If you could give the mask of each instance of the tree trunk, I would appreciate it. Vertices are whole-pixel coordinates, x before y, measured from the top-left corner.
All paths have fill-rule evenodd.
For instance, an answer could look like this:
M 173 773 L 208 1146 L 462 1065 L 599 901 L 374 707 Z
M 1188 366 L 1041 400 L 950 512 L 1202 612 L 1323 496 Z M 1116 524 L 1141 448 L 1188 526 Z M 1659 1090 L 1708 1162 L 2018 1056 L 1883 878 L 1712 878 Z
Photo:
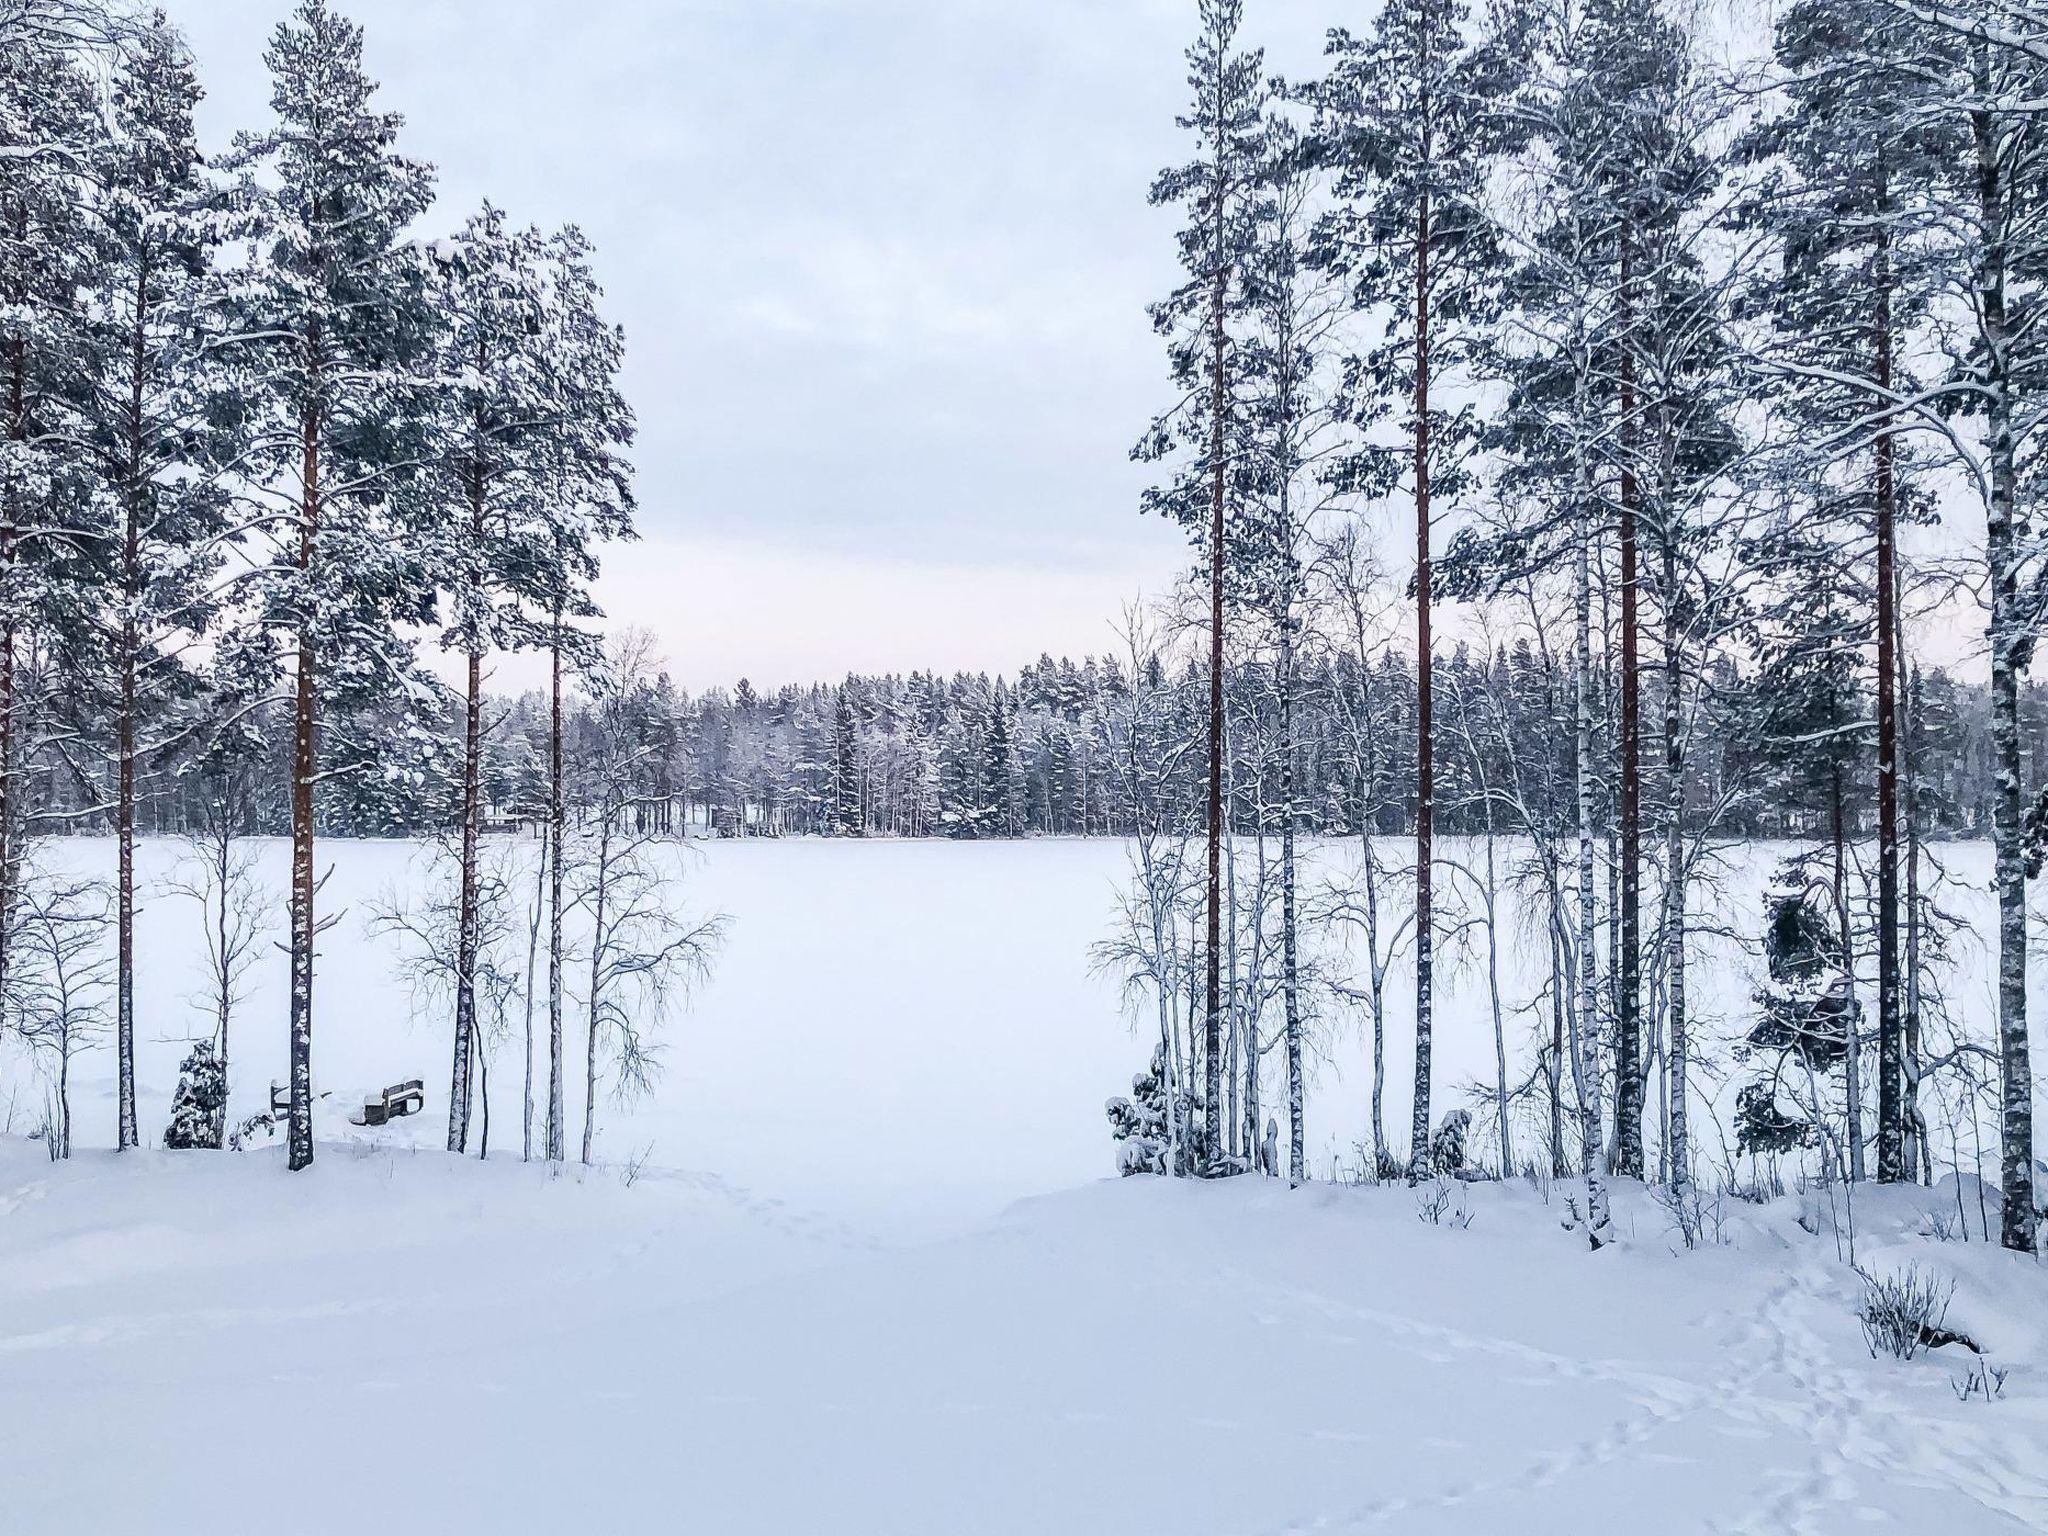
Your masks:
M 1915 790 L 1917 690 L 1904 688 L 1903 643 L 1894 646 L 1901 661 L 1901 690 L 1909 704 L 1901 728 L 1900 800 L 1905 836 L 1904 958 L 1905 978 L 1902 1018 L 1901 1093 L 1906 1139 L 1906 1177 L 1931 1182 L 1931 1147 L 1919 1100 L 1921 995 L 1920 968 L 1919 820 Z
M 472 636 L 467 650 L 463 774 L 462 780 L 454 1031 L 447 1150 L 459 1153 L 466 1149 L 470 1100 L 471 1059 L 476 1025 L 476 971 L 479 945 L 478 862 L 481 773 L 482 662 L 481 641 Z M 481 469 L 472 465 L 469 475 L 471 539 L 479 547 L 484 533 L 485 493 Z
M 1878 1179 L 1893 1183 L 1909 1176 L 1906 1162 L 1902 1059 L 1903 1029 L 1899 967 L 1899 830 L 1898 695 L 1895 534 L 1896 510 L 1894 446 L 1888 429 L 1879 433 L 1875 446 L 1876 602 L 1878 878 L 1877 906 L 1878 1076 Z M 1877 314 L 1874 326 L 1877 384 L 1887 394 L 1893 382 L 1890 280 L 1886 226 L 1881 216 L 1877 221 Z M 1881 172 L 1878 201 L 1880 214 L 1889 205 Z
M 1847 874 L 1847 836 L 1842 767 L 1838 759 L 1832 770 L 1830 812 L 1833 859 L 1832 883 L 1844 975 L 1848 982 L 1852 1005 L 1846 1021 L 1845 1092 L 1848 1151 L 1846 1177 L 1855 1182 L 1865 1177 L 1860 1062 L 1860 1039 L 1854 995 L 1855 959 Z
M 1414 358 L 1415 378 L 1413 455 L 1415 484 L 1417 671 L 1416 956 L 1416 1035 L 1411 1127 L 1410 1180 L 1420 1179 L 1428 1173 L 1432 1074 L 1433 985 L 1432 846 L 1433 820 L 1433 696 L 1432 676 L 1429 439 L 1429 275 L 1430 203 L 1426 185 L 1418 203 L 1415 252 L 1416 298 Z M 1422 163 L 1429 163 L 1428 132 L 1424 129 Z M 1422 111 L 1428 111 L 1426 91 Z
M 317 928 L 314 911 L 314 788 L 316 772 L 316 723 L 315 660 L 309 631 L 302 626 L 298 635 L 293 726 L 293 775 L 291 789 L 292 864 L 290 906 L 290 1092 L 288 1168 L 299 1171 L 313 1161 L 311 1054 L 314 956 Z M 306 581 L 312 581 L 319 510 L 319 419 L 315 408 L 302 412 L 302 491 L 298 569 Z M 318 337 L 309 338 L 308 352 L 317 358 Z
M 524 1067 L 522 1107 L 522 1161 L 531 1161 L 534 1099 L 534 984 L 539 938 L 545 905 L 546 859 L 546 842 L 543 838 L 541 845 L 541 867 L 536 872 L 536 886 L 529 918 L 529 941 L 523 992 L 524 1029 Z
M 1296 872 L 1296 769 L 1295 765 L 1293 603 L 1291 582 L 1281 620 L 1280 715 L 1282 770 L 1282 893 L 1283 981 L 1290 1126 L 1289 1180 L 1296 1187 L 1305 1182 L 1304 1068 L 1299 996 Z
M 1572 1037 L 1576 1105 L 1581 1127 L 1581 1173 L 1585 1183 L 1586 1208 L 1584 1226 L 1592 1249 L 1608 1243 L 1610 1224 L 1607 1193 L 1601 1166 L 1601 1116 L 1598 1101 L 1598 1066 L 1588 1049 L 1598 1011 L 1593 758 L 1594 712 L 1591 648 L 1591 492 L 1583 443 L 1577 443 L 1578 535 L 1575 554 L 1574 653 L 1575 689 L 1575 739 L 1574 768 L 1578 829 L 1577 999 Z M 1578 421 L 1585 421 L 1585 383 L 1583 373 L 1578 383 Z
M 116 808 L 117 860 L 117 1057 L 118 1149 L 125 1150 L 139 1146 L 134 1077 L 134 982 L 136 726 L 140 640 L 138 623 L 143 577 L 140 549 L 143 494 L 143 402 L 147 360 L 145 346 L 149 266 L 146 256 L 138 270 L 130 353 L 131 373 L 128 410 L 120 589 L 123 603 L 120 632 Z
M 602 979 L 605 947 L 605 910 L 610 876 L 611 816 L 608 807 L 598 834 L 599 841 L 596 860 L 586 1049 L 586 1084 L 581 1153 L 581 1162 L 587 1167 L 593 1161 L 596 1093 L 600 1028 Z
M 1210 634 L 1208 723 L 1208 774 L 1206 815 L 1205 1092 L 1206 1157 L 1212 1168 L 1221 1162 L 1225 1146 L 1222 1044 L 1224 1001 L 1221 982 L 1222 848 L 1224 745 L 1224 608 L 1227 366 L 1225 323 L 1228 278 L 1226 255 L 1227 176 L 1219 146 L 1214 193 L 1216 228 L 1210 319 L 1211 501 L 1209 582 Z M 1218 73 L 1217 121 L 1224 121 L 1223 81 Z
M 550 776 L 547 853 L 548 877 L 549 1098 L 546 1131 L 547 1159 L 556 1163 L 564 1159 L 565 1135 L 563 1011 L 563 888 L 562 870 L 565 838 L 565 813 L 563 769 L 562 634 L 562 607 L 556 604 L 551 649 Z
M 17 833 L 22 801 L 16 789 L 17 626 L 11 586 L 13 569 L 18 555 L 21 488 L 10 479 L 0 503 L 0 584 L 0 654 L 0 1025 L 4 1025 L 7 998 L 11 995 L 6 982 L 18 873 L 22 856 Z M 26 341 L 18 336 L 9 342 L 8 437 L 17 445 L 27 441 L 26 370 Z
M 1676 530 L 1672 526 L 1673 511 L 1668 499 L 1663 510 L 1662 571 L 1664 590 L 1664 741 L 1667 796 L 1665 930 L 1669 1040 L 1667 1133 L 1665 1150 L 1670 1185 L 1681 1190 L 1691 1182 L 1688 1105 L 1689 1047 L 1686 976 L 1686 867 L 1684 829 L 1685 801 L 1681 624 L 1676 597 L 1678 574 Z
M 1640 484 L 1625 456 L 1619 486 L 1620 659 L 1618 941 L 1616 960 L 1616 1030 L 1615 1171 L 1619 1176 L 1639 1178 L 1643 1175 L 1643 1076 L 1640 1013 L 1640 832 L 1641 826 L 1638 500 Z M 1632 341 L 1624 333 L 1620 363 L 1620 406 L 1623 453 L 1627 455 L 1634 441 L 1635 398 Z M 1628 259 L 1625 251 L 1622 266 L 1624 329 L 1627 324 Z
M 1989 583 L 1990 725 L 1993 774 L 1993 825 L 1999 917 L 1998 1028 L 2002 1072 L 2001 1127 L 2002 1244 L 2031 1253 L 2036 1233 L 2032 1172 L 2032 1082 L 2026 1012 L 2027 923 L 2024 862 L 2018 677 L 2030 648 L 2027 622 L 2020 610 L 2020 553 L 2016 526 L 2018 491 L 2006 294 L 2005 209 L 2009 199 L 1991 112 L 1980 109 L 1971 114 L 1977 160 L 1981 249 L 1978 300 L 1985 355 L 1981 366 L 1991 475 L 1986 548 Z M 1989 96 L 1988 43 L 1977 43 L 1980 94 Z

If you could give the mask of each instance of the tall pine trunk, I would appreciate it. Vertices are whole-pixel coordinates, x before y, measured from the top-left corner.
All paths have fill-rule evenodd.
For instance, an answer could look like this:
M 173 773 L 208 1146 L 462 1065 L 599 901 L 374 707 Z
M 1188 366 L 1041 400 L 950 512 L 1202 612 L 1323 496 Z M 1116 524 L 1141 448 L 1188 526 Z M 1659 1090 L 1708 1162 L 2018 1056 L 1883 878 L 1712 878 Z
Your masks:
M 1296 1186 L 1305 1182 L 1304 1065 L 1299 993 L 1296 870 L 1297 773 L 1295 761 L 1295 675 L 1293 591 L 1291 578 L 1281 619 L 1280 716 L 1282 767 L 1282 919 L 1285 1032 L 1290 1122 L 1289 1179 Z
M 470 1100 L 471 1061 L 476 1025 L 475 983 L 479 941 L 478 878 L 481 760 L 482 664 L 481 641 L 473 637 L 467 647 L 463 776 L 462 780 L 454 1034 L 447 1149 L 459 1153 L 466 1149 Z M 485 489 L 481 467 L 472 465 L 469 476 L 471 538 L 480 546 L 484 531 Z
M 7 998 L 11 995 L 6 983 L 19 869 L 23 854 L 17 830 L 22 798 L 17 789 L 17 623 L 11 591 L 0 588 L 0 694 L 0 1024 L 4 1024 Z M 8 438 L 18 446 L 27 439 L 26 341 L 18 336 L 9 342 Z M 10 478 L 0 502 L 0 582 L 10 586 L 19 548 L 22 487 Z M 21 223 L 25 240 L 25 218 Z
M 547 1159 L 558 1163 L 564 1159 L 565 1131 L 563 1021 L 563 861 L 565 837 L 565 808 L 563 775 L 562 606 L 558 600 L 554 610 L 551 643 L 551 694 L 549 746 L 548 875 L 549 1100 L 546 1128 Z
M 1575 1019 L 1572 1033 L 1573 1071 L 1582 1141 L 1580 1162 L 1586 1197 L 1584 1225 L 1590 1246 L 1597 1249 L 1608 1243 L 1610 1228 L 1607 1193 L 1602 1169 L 1601 1114 L 1598 1099 L 1598 1065 L 1588 1049 L 1598 1015 L 1597 952 L 1597 908 L 1595 874 L 1595 790 L 1592 769 L 1594 742 L 1594 683 L 1591 650 L 1591 488 L 1583 442 L 1575 444 L 1578 512 L 1575 558 L 1574 629 L 1575 725 L 1574 775 L 1577 818 L 1578 892 Z M 1587 419 L 1583 370 L 1578 385 L 1579 422 Z
M 1681 623 L 1676 595 L 1678 578 L 1677 541 L 1669 498 L 1663 508 L 1662 571 L 1664 590 L 1664 738 L 1666 787 L 1668 795 L 1665 860 L 1665 959 L 1669 1038 L 1667 1134 L 1665 1152 L 1671 1186 L 1682 1189 L 1691 1182 L 1688 1107 L 1690 1049 L 1686 970 L 1686 866 L 1684 832 L 1685 802 Z
M 1219 145 L 1213 191 L 1215 228 L 1210 321 L 1210 413 L 1211 501 L 1209 581 L 1210 636 L 1208 720 L 1208 772 L 1206 822 L 1206 914 L 1204 1068 L 1206 1158 L 1212 1169 L 1221 1163 L 1225 1148 L 1222 1035 L 1225 1004 L 1221 982 L 1222 850 L 1224 743 L 1225 414 L 1227 402 L 1226 311 L 1228 275 L 1226 267 L 1228 189 L 1223 154 Z M 1216 119 L 1219 125 L 1227 120 L 1222 67 L 1218 65 Z
M 1878 1025 L 1878 1179 L 1892 1183 L 1908 1177 L 1902 1060 L 1903 1028 L 1899 964 L 1899 772 L 1895 522 L 1896 496 L 1893 442 L 1889 430 L 1883 430 L 1875 442 L 1876 632 L 1878 870 L 1877 955 Z M 1877 384 L 1887 396 L 1894 380 L 1887 230 L 1882 215 L 1889 203 L 1880 167 L 1877 230 L 1877 312 L 1874 324 Z
M 145 255 L 138 268 L 130 349 L 131 374 L 128 407 L 120 586 L 123 606 L 120 628 L 119 686 L 116 729 L 117 943 L 116 955 L 117 1147 L 123 1151 L 139 1146 L 134 1077 L 134 972 L 136 756 L 136 723 L 140 640 L 138 614 L 144 577 L 140 547 L 143 506 L 143 403 L 147 361 L 145 343 L 150 265 Z
M 1418 201 L 1415 261 L 1416 276 L 1414 434 L 1417 661 L 1416 963 L 1416 1029 L 1410 1160 L 1410 1181 L 1428 1173 L 1431 1110 L 1433 1006 L 1432 836 L 1433 832 L 1433 701 L 1432 672 L 1429 441 L 1429 282 L 1430 202 L 1426 184 Z M 1421 110 L 1424 121 L 1421 164 L 1429 165 L 1428 100 L 1425 86 Z
M 1620 1176 L 1640 1178 L 1644 1170 L 1642 1052 L 1640 1010 L 1641 665 L 1640 660 L 1638 509 L 1640 486 L 1631 464 L 1625 456 L 1619 486 L 1620 680 L 1617 943 L 1615 978 L 1616 1000 L 1615 1172 Z M 1624 249 L 1621 273 L 1624 311 L 1619 398 L 1623 452 L 1626 457 L 1634 442 L 1635 391 L 1632 340 L 1627 334 L 1628 255 Z
M 291 798 L 289 1132 L 288 1167 L 294 1171 L 310 1166 L 314 1156 L 312 1118 L 312 1021 L 314 954 L 317 931 L 314 909 L 314 790 L 316 771 L 316 726 L 315 657 L 310 633 L 303 618 L 297 641 Z M 304 582 L 312 582 L 320 504 L 319 414 L 311 405 L 301 412 L 302 462 L 301 510 L 297 567 Z M 317 330 L 308 338 L 308 354 L 317 379 L 319 340 Z

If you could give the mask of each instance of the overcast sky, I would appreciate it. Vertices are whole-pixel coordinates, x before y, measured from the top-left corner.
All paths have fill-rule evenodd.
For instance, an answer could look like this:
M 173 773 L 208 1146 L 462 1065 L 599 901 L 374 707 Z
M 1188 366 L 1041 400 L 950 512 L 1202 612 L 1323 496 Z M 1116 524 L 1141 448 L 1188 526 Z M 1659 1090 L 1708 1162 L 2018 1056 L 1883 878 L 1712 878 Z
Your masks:
M 694 687 L 747 675 L 767 684 L 914 666 L 1010 670 L 1041 652 L 1105 650 L 1121 602 L 1164 586 L 1186 556 L 1179 535 L 1136 513 L 1141 476 L 1126 454 L 1165 391 L 1164 361 L 1143 307 L 1172 283 L 1172 215 L 1145 206 L 1150 176 L 1182 149 L 1176 129 L 1192 0 L 341 0 L 360 23 L 383 105 L 406 114 L 405 150 L 439 166 L 438 227 L 451 229 L 486 195 L 522 222 L 580 221 L 595 241 L 612 312 L 627 329 L 644 543 L 610 552 L 600 596 L 615 618 L 657 629 L 678 679 Z M 209 87 L 201 124 L 210 149 L 268 113 L 262 46 L 290 0 L 173 0 Z M 1252 7 L 1282 62 L 1313 60 L 1327 6 L 1270 0 Z

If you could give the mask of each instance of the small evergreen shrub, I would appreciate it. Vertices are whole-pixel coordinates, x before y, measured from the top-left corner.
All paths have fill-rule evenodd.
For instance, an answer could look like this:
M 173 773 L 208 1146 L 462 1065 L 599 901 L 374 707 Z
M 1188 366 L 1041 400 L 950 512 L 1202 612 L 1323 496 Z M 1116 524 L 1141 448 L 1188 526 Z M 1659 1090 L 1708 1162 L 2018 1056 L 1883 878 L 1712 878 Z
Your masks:
M 221 1149 L 224 1139 L 227 1097 L 227 1081 L 224 1067 L 210 1040 L 196 1042 L 183 1062 L 174 1095 L 170 1123 L 164 1135 L 164 1146 L 173 1149 Z

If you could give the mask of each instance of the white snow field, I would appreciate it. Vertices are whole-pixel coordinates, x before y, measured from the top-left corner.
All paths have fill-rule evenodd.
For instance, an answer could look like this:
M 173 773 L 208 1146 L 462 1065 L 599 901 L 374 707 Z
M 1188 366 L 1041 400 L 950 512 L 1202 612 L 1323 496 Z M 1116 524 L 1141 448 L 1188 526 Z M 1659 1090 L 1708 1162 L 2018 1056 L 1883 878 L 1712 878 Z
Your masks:
M 1998 1401 L 1955 1394 L 1975 1358 L 1955 1345 L 1900 1363 L 1865 1350 L 1840 1213 L 1819 1194 L 1727 1208 L 1716 1242 L 1684 1252 L 1664 1211 L 1636 1187 L 1617 1192 L 1622 1245 L 1593 1256 L 1562 1225 L 1569 1186 L 1472 1185 L 1432 1224 L 1409 1189 L 1114 1179 L 1101 1105 L 1143 1058 L 1085 950 L 1103 929 L 1123 852 L 1106 842 L 973 845 L 790 842 L 711 846 L 689 874 L 685 901 L 734 920 L 715 980 L 669 1028 L 669 1068 L 651 1103 L 601 1109 L 600 1168 L 520 1164 L 515 1041 L 493 1049 L 491 1161 L 443 1153 L 446 1027 L 417 1023 L 352 914 L 325 940 L 316 1041 L 321 1149 L 313 1170 L 288 1176 L 276 1145 L 245 1153 L 111 1153 L 110 1052 L 79 1061 L 74 1160 L 48 1163 L 23 1089 L 0 1155 L 0 1532 L 126 1535 L 287 1526 L 300 1532 L 694 1532 L 904 1536 L 1335 1532 L 1990 1533 L 2048 1530 L 2048 1280 L 2035 1262 L 1979 1241 L 1972 1183 L 1856 1193 L 1856 1258 L 1874 1274 L 1916 1264 L 1957 1284 L 1948 1319 L 2009 1372 Z M 142 916 L 144 1132 L 159 1136 L 189 1016 L 191 916 L 159 896 Z M 249 1005 L 234 1043 L 239 1114 L 257 1108 L 283 1063 L 280 957 Z M 1341 1042 L 1315 1086 L 1311 1148 L 1347 1150 L 1365 1116 L 1357 1042 Z M 328 843 L 328 906 L 356 908 L 415 868 L 407 845 Z M 1467 975 L 1445 1002 L 1444 1093 L 1492 1060 L 1483 984 Z M 346 1124 L 352 1094 L 415 1074 L 428 1081 L 429 1112 L 381 1132 Z M 1732 1033 L 1749 983 L 1731 951 L 1711 982 Z M 1404 1124 L 1406 1051 L 1391 1051 L 1389 1127 Z M 73 868 L 103 864 L 104 844 L 55 850 Z M 158 875 L 177 850 L 150 843 L 144 871 Z M 1732 893 L 1728 918 L 1747 925 L 1753 897 Z

